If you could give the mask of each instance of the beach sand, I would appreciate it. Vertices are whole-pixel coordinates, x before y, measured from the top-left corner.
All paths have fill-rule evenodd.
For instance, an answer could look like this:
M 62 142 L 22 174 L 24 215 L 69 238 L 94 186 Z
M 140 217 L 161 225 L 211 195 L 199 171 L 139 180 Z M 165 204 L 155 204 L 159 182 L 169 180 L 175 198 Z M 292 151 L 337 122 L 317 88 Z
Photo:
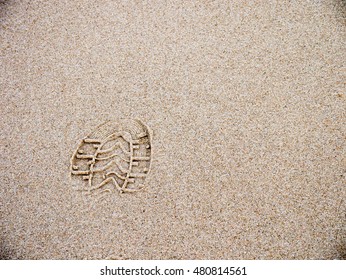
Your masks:
M 341 1 L 160 1 L 2 1 L 0 5 L 0 101 L 1 109 L 0 220 L 0 258 L 5 259 L 335 259 L 346 257 L 346 159 L 346 128 L 345 7 Z M 124 119 L 138 120 L 151 130 L 150 172 L 143 180 L 145 188 L 133 193 L 105 192 L 101 195 L 75 190 L 69 163 L 82 140 L 109 119 L 115 126 Z

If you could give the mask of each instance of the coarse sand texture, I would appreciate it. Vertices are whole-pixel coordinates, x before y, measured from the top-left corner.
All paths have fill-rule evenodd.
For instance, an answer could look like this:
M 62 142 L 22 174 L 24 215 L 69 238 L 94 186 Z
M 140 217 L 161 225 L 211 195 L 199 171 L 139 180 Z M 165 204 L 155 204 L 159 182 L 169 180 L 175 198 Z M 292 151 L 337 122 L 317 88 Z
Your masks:
M 346 4 L 340 0 L 254 1 L 198 0 L 184 1 L 104 0 L 100 1 L 72 0 L 0 0 L 0 183 L 0 259 L 339 259 L 346 258 L 346 21 Z

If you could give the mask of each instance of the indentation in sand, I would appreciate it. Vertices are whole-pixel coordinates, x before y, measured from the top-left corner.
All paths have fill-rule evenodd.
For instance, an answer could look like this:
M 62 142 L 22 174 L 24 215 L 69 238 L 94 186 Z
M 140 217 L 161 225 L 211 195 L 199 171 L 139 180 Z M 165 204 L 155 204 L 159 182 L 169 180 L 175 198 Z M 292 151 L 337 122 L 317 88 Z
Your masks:
M 150 170 L 151 154 L 151 138 L 150 129 L 138 120 L 123 120 L 118 122 L 108 121 L 100 126 L 93 132 L 83 139 L 76 150 L 71 159 L 70 171 L 74 188 L 78 190 L 86 191 L 90 194 L 96 192 L 112 192 L 117 189 L 120 193 L 141 191 L 144 187 L 144 182 Z

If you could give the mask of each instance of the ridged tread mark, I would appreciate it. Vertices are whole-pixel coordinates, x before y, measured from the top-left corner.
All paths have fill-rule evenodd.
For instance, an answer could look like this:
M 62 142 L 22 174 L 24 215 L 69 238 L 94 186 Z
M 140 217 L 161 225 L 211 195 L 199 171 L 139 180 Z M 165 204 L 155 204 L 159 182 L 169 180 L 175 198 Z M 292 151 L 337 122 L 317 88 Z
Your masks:
M 150 170 L 150 166 L 152 153 L 151 148 L 151 134 L 150 129 L 138 120 L 124 120 L 117 122 L 108 121 L 100 126 L 81 141 L 71 159 L 71 164 L 70 168 L 71 176 L 75 189 L 90 192 L 97 190 L 104 192 L 111 192 L 115 189 L 122 193 L 125 192 L 136 192 L 144 189 L 144 182 Z

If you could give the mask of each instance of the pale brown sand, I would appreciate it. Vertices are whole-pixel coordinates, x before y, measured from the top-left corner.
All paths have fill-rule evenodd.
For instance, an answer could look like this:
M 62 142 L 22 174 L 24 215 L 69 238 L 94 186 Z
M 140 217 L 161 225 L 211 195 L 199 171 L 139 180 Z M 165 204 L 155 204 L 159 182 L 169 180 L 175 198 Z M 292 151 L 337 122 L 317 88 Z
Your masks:
M 0 10 L 1 158 L 0 170 L 1 258 L 20 259 L 74 259 L 91 258 L 156 259 L 318 259 L 342 258 L 345 253 L 346 200 L 345 179 L 345 122 L 346 112 L 345 79 L 346 35 L 345 9 L 340 1 L 228 1 L 28 1 L 0 0 Z M 96 202 L 70 186 L 69 161 L 82 138 L 108 119 L 137 118 L 153 130 L 152 170 L 146 181 L 146 190 L 129 194 L 112 194 Z

